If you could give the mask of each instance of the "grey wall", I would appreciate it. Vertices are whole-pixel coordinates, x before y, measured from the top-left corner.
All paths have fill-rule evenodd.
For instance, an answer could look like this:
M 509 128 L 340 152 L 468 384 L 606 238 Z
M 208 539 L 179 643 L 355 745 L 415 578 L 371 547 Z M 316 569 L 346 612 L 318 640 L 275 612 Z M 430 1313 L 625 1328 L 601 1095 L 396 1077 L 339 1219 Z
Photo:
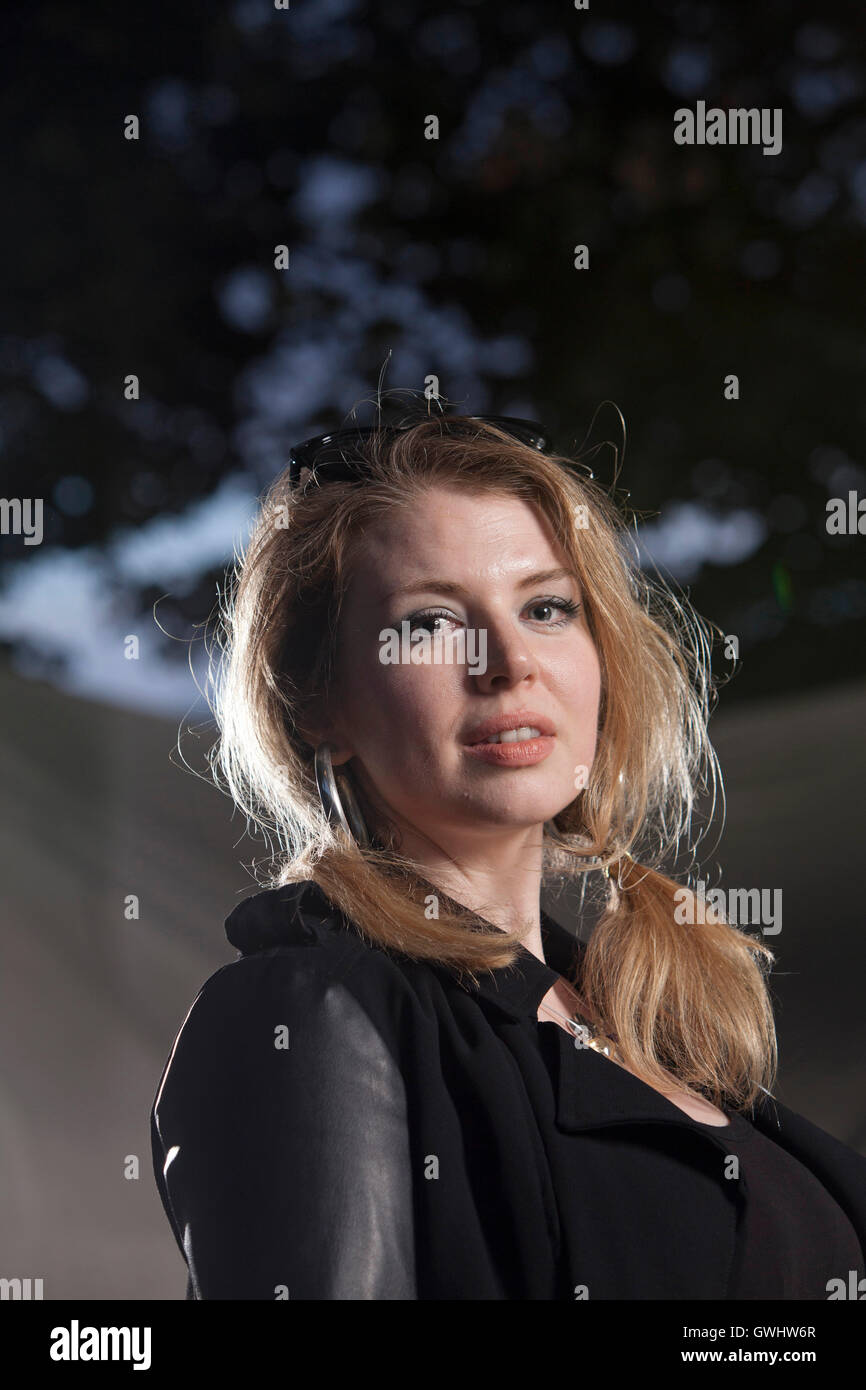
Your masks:
M 253 849 L 227 799 L 183 769 L 176 748 L 177 724 L 80 701 L 3 674 L 0 785 L 4 801 L 2 967 L 0 1006 L 0 1274 L 44 1279 L 45 1298 L 183 1298 L 184 1269 L 158 1199 L 151 1170 L 148 1118 L 159 1076 L 177 1030 L 201 983 L 235 955 L 222 933 L 231 906 L 257 887 L 243 866 Z M 726 777 L 729 823 L 718 853 L 727 885 L 783 889 L 783 930 L 769 940 L 778 957 L 774 986 L 781 1048 L 780 1098 L 866 1154 L 866 1015 L 861 1002 L 866 955 L 861 894 L 866 687 L 860 685 L 813 696 L 746 707 L 712 722 Z M 207 732 L 197 742 L 189 732 L 181 739 L 185 758 L 201 770 Z M 139 895 L 140 918 L 125 920 L 124 898 Z M 128 1155 L 139 1160 L 138 1180 L 123 1177 Z

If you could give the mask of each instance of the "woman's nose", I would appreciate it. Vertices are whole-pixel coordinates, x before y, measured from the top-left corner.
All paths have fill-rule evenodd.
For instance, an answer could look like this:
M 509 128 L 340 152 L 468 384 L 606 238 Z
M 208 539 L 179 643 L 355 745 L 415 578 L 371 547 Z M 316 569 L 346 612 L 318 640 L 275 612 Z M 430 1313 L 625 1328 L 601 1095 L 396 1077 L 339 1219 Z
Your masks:
M 486 666 L 482 662 L 483 672 L 474 677 L 480 689 L 513 685 L 537 674 L 538 664 L 532 645 L 514 625 L 505 623 L 490 622 L 478 631 L 478 641 L 486 646 Z

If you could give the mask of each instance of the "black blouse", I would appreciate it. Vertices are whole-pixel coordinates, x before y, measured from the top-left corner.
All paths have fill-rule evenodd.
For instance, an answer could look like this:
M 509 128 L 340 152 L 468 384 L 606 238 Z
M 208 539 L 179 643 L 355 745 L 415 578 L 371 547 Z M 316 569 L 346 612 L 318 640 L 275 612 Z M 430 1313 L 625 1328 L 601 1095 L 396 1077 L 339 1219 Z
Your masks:
M 686 1115 L 698 1130 L 714 1130 L 738 1165 L 738 1182 L 743 1194 L 749 1194 L 739 1213 L 735 1253 L 726 1296 L 732 1300 L 826 1299 L 828 1282 L 856 1271 L 857 1280 L 864 1277 L 866 1262 L 858 1237 L 847 1215 L 810 1170 L 754 1127 L 745 1115 L 725 1108 L 729 1126 L 707 1125 Z M 550 936 L 551 919 L 544 913 L 545 934 Z
M 739 1180 L 750 1194 L 738 1227 L 735 1260 L 726 1297 L 743 1300 L 788 1299 L 826 1299 L 828 1282 L 840 1278 L 847 1280 L 850 1271 L 857 1271 L 857 1279 L 864 1277 L 864 1256 L 856 1232 L 842 1208 L 804 1165 L 758 1131 L 743 1114 L 725 1110 L 730 1122 L 728 1126 L 715 1126 L 739 1164 Z
M 575 1042 L 559 1024 L 538 1020 L 538 1005 L 560 975 L 569 976 L 583 945 L 545 913 L 541 916 L 545 962 L 521 946 L 515 966 L 480 974 L 477 986 L 446 969 L 372 946 L 312 883 L 259 893 L 239 904 L 226 921 L 227 935 L 240 954 L 202 985 L 168 1057 L 151 1114 L 155 1179 L 196 1299 L 532 1300 L 790 1298 L 828 1299 L 827 1281 L 865 1277 L 862 1244 L 866 1242 L 866 1159 L 768 1094 L 729 1126 L 703 1125 L 622 1067 Z M 732 1176 L 732 1153 L 740 1158 L 740 1175 Z

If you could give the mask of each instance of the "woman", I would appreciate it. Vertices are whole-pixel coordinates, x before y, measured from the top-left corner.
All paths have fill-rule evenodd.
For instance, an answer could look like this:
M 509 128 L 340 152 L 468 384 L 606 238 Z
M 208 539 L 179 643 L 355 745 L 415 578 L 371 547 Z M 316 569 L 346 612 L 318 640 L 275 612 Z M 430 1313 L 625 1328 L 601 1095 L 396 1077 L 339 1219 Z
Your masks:
M 228 637 L 217 701 L 220 765 L 233 798 L 280 846 L 274 881 L 231 912 L 226 933 L 240 955 L 205 983 L 179 1032 L 151 1114 L 156 1179 L 189 1273 L 187 1297 L 203 1299 L 698 1299 L 847 1297 L 864 1272 L 866 1160 L 771 1097 L 777 1051 L 765 975 L 774 958 L 764 943 L 715 918 L 682 926 L 682 887 L 659 867 L 676 847 L 715 762 L 705 734 L 711 694 L 706 628 L 630 562 L 616 509 L 604 491 L 525 422 L 452 416 L 307 441 L 266 496 L 226 613 Z M 541 885 L 555 874 L 599 886 L 601 914 L 585 946 L 540 909 Z

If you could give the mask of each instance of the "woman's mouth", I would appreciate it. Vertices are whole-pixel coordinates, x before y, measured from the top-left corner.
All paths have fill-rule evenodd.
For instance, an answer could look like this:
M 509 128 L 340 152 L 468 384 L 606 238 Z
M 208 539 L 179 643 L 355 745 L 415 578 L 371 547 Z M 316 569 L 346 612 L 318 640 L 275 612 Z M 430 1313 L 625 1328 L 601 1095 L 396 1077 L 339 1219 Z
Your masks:
M 481 741 L 488 744 L 507 743 L 541 737 L 541 730 L 531 726 L 521 726 L 512 730 L 502 730 Z
M 479 742 L 463 746 L 467 754 L 490 764 L 504 766 L 520 766 L 538 763 L 548 756 L 553 749 L 555 738 L 551 735 L 542 735 L 537 727 L 526 725 L 514 729 L 500 731 Z

